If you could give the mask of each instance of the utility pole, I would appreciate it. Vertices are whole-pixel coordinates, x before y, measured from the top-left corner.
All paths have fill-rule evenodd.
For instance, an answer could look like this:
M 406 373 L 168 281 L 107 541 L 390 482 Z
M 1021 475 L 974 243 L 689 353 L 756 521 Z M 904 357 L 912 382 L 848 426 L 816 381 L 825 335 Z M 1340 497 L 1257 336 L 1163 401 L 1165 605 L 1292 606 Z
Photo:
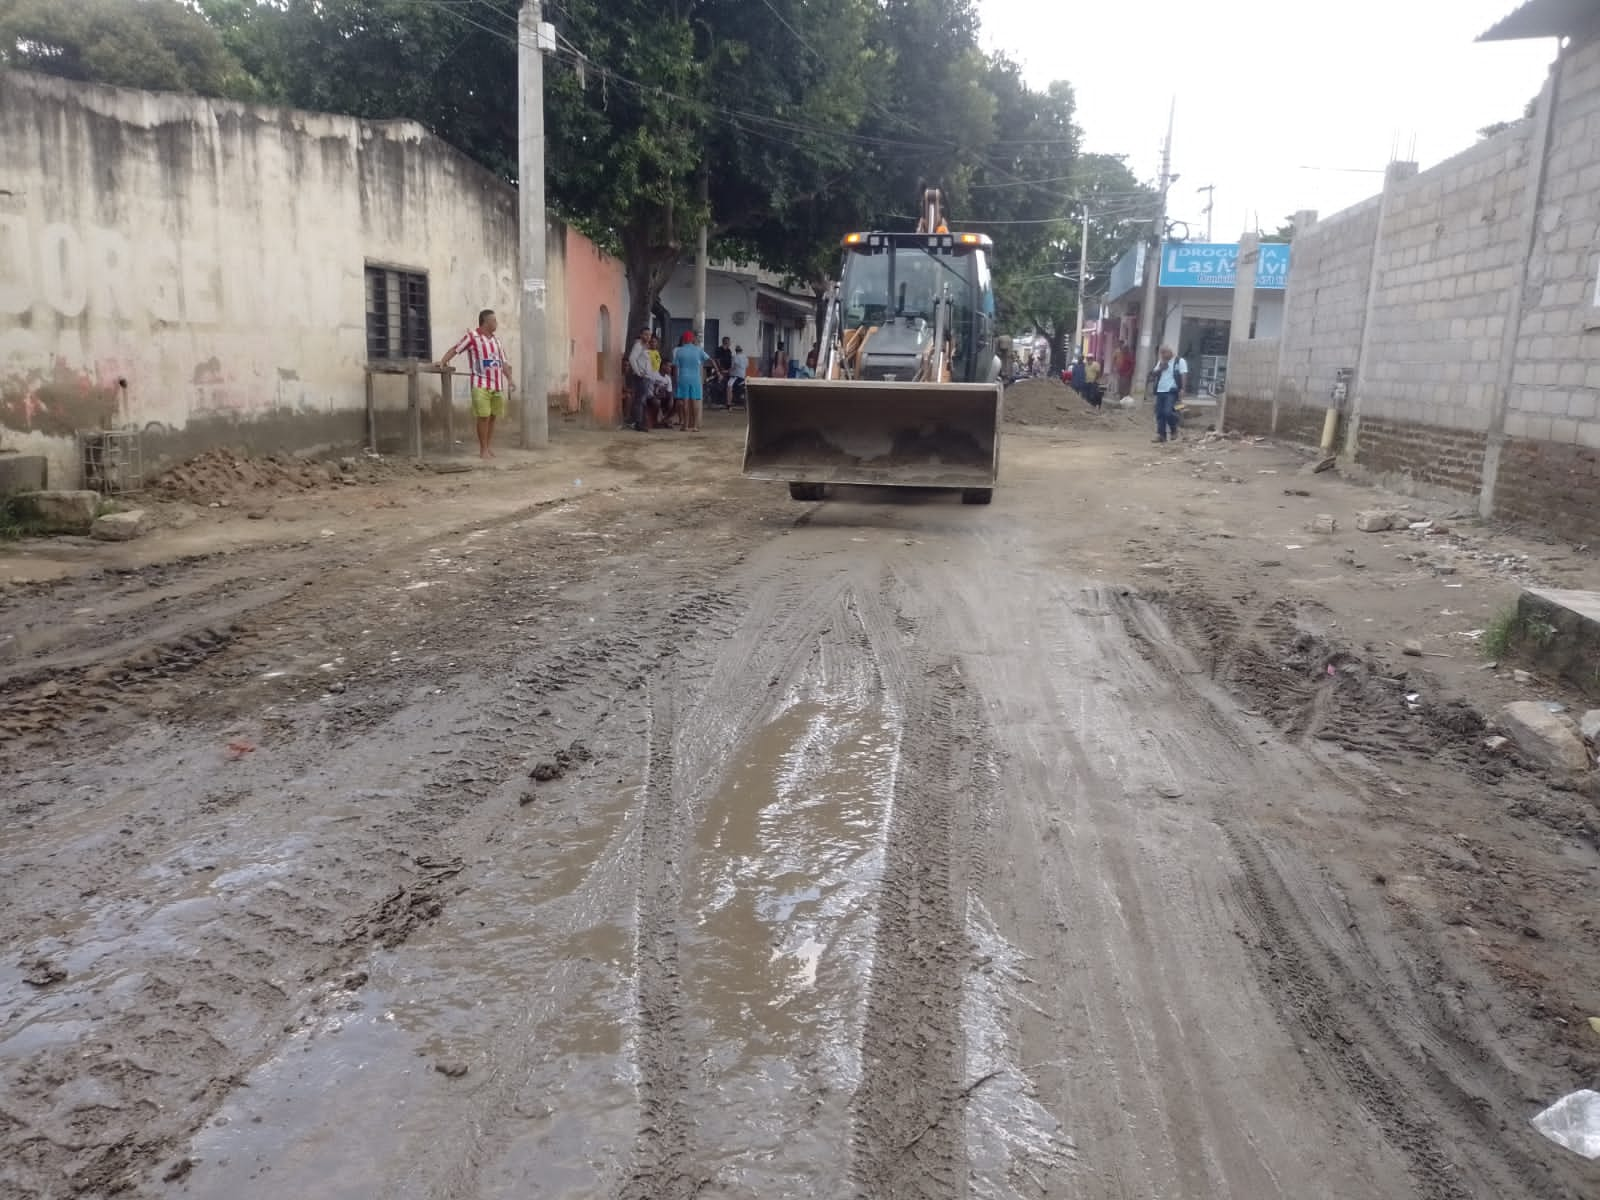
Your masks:
M 698 338 L 704 341 L 707 317 L 707 280 L 709 261 L 708 245 L 709 207 L 709 173 L 702 167 L 700 179 L 700 200 L 706 211 L 705 219 L 701 223 L 698 233 L 693 283 L 693 294 L 694 310 L 693 327 Z
M 1175 104 L 1175 97 L 1169 110 L 1169 126 L 1163 146 L 1160 181 L 1160 201 L 1157 219 L 1153 224 L 1148 237 L 1144 268 L 1145 273 L 1139 332 L 1135 361 L 1135 384 L 1140 387 L 1148 389 L 1147 379 L 1157 349 L 1155 323 L 1159 284 L 1160 261 L 1166 225 L 1168 191 L 1170 183 L 1171 149 Z
M 1215 185 L 1207 185 L 1197 189 L 1197 193 L 1207 193 L 1207 204 L 1204 210 L 1207 219 L 1206 234 L 1206 243 L 1212 242 L 1214 198 Z
M 549 443 L 548 385 L 548 311 L 545 184 L 545 141 L 541 33 L 542 17 L 540 0 L 522 0 L 518 21 L 518 161 L 520 301 L 520 350 L 517 382 L 522 389 L 521 430 L 524 448 Z
M 1079 272 L 1078 280 L 1079 284 L 1076 323 L 1073 346 L 1074 354 L 1081 353 L 1083 343 L 1085 292 L 1088 277 L 1087 273 L 1089 236 L 1089 213 L 1088 204 L 1083 204 Z

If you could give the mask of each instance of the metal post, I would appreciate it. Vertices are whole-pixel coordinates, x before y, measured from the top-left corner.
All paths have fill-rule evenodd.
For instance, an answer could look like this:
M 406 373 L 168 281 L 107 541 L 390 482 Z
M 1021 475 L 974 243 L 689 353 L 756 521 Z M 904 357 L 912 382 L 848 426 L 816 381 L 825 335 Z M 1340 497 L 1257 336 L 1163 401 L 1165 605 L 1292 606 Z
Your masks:
M 444 423 L 445 451 L 447 455 L 455 453 L 455 444 L 453 434 L 453 371 L 447 367 L 440 372 L 440 398 Z
M 1147 388 L 1147 379 L 1158 345 L 1154 328 L 1159 285 L 1160 260 L 1165 232 L 1170 171 L 1172 132 L 1176 101 L 1169 110 L 1169 126 L 1163 147 L 1160 183 L 1160 203 L 1158 216 L 1147 242 L 1144 287 L 1135 364 L 1135 386 Z
M 1073 348 L 1074 354 L 1080 354 L 1083 345 L 1085 292 L 1087 280 L 1087 274 L 1089 234 L 1089 211 L 1086 203 L 1083 208 L 1081 237 L 1076 325 L 1074 335 Z
M 516 381 L 521 387 L 521 432 L 524 447 L 548 443 L 547 319 L 545 165 L 542 52 L 538 43 L 542 12 L 539 0 L 524 0 L 519 11 L 518 46 L 519 121 L 518 129 L 519 251 L 521 281 L 519 369 Z

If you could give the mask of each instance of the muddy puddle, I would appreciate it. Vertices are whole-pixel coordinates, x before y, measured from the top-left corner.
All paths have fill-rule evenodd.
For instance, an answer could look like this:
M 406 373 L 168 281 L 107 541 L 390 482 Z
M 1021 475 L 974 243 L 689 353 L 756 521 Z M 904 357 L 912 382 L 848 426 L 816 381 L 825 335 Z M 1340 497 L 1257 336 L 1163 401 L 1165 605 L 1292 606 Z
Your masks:
M 697 831 L 694 864 L 684 891 L 684 914 L 696 916 L 682 934 L 683 990 L 690 1007 L 688 1035 L 707 1103 L 698 1113 L 697 1140 L 706 1157 L 705 1171 L 727 1195 L 845 1194 L 848 1190 L 849 1100 L 860 1078 L 859 1037 L 872 961 L 874 887 L 882 869 L 882 838 L 894 789 L 901 731 L 880 696 L 818 688 L 802 694 L 746 743 L 706 807 Z

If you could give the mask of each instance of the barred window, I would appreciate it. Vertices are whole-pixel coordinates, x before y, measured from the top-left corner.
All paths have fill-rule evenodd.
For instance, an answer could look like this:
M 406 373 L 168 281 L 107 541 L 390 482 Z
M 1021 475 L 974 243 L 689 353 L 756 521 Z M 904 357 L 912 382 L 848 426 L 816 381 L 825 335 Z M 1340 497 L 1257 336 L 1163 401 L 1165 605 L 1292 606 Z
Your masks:
M 428 360 L 432 358 L 427 274 L 368 264 L 365 271 L 367 352 L 369 361 Z

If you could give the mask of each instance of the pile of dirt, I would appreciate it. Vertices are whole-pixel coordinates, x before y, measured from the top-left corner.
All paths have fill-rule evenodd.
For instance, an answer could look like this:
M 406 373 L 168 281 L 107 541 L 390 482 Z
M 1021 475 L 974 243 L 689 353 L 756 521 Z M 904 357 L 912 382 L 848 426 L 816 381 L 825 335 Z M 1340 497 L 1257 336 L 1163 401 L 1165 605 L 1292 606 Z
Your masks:
M 1007 422 L 1022 425 L 1055 426 L 1100 423 L 1122 423 L 1132 418 L 1108 397 L 1101 411 L 1096 411 L 1067 385 L 1054 378 L 1020 380 L 1006 389 L 1004 399 L 1004 417 Z
M 255 458 L 224 447 L 207 451 L 161 474 L 149 487 L 161 498 L 206 504 L 224 498 L 246 495 L 282 495 L 316 490 L 332 485 L 370 483 L 390 478 L 395 469 L 383 458 L 363 455 L 331 461 L 309 460 L 281 453 Z

